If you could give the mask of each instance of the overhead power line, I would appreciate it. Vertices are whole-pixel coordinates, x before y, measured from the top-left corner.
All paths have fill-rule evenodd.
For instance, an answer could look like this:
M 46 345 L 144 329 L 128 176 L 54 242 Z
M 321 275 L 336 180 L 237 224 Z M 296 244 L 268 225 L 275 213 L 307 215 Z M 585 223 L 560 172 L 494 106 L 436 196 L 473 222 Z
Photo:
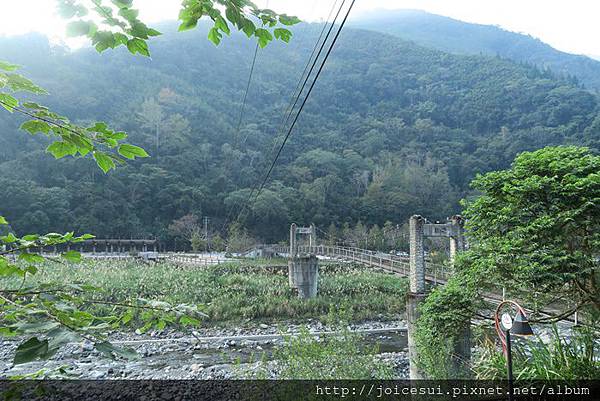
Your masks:
M 335 45 L 352 10 L 356 0 L 352 0 L 352 1 L 340 26 L 327 51 L 312 83 L 310 86 L 308 91 L 285 136 L 284 140 L 270 166 L 252 202 L 253 204 L 261 193 L 265 186 L 292 132 L 314 88 Z M 238 214 L 238 219 L 244 211 L 250 204 L 250 201 L 252 197 L 252 192 L 248 199 Z M 324 47 L 325 43 L 324 41 L 322 45 Z
M 336 7 L 338 0 L 335 0 L 329 13 L 327 19 L 313 48 L 307 63 L 295 88 L 287 108 L 284 113 L 282 120 L 277 132 L 283 131 L 288 122 L 293 111 L 296 106 L 301 95 L 305 88 L 310 76 L 311 76 L 323 49 L 323 45 L 327 42 L 334 26 L 344 5 L 346 0 L 343 0 L 330 26 L 325 39 L 321 42 L 323 35 L 327 29 L 328 23 Z M 274 139 L 272 152 L 275 151 L 277 143 L 277 138 Z M 323 44 L 319 47 L 319 43 Z M 317 49 L 319 50 L 317 54 Z
M 247 100 L 248 95 L 251 84 L 254 71 L 259 48 L 259 46 L 257 42 L 254 52 L 250 70 L 246 87 L 241 108 L 236 130 L 235 139 L 236 143 L 241 130 L 241 127 L 246 106 Z M 243 146 L 248 136 L 246 136 L 241 144 Z
M 345 1 L 343 0 L 342 4 L 335 18 L 331 23 L 330 29 L 323 43 L 320 43 L 326 30 L 329 22 L 339 0 L 335 0 L 333 3 L 324 25 L 316 42 L 295 88 L 291 95 L 288 107 L 283 110 L 283 115 L 281 124 L 276 132 L 283 131 L 291 113 L 296 105 L 309 77 L 312 72 L 324 45 L 328 38 L 332 28 L 333 28 Z M 237 200 L 231 208 L 230 208 L 224 221 L 223 230 L 228 223 L 230 219 L 237 208 L 241 204 Z M 246 204 L 258 187 L 258 181 L 251 191 L 245 202 Z M 321 45 L 319 53 L 313 62 L 313 58 L 320 44 Z M 271 152 L 275 152 L 275 147 L 277 143 L 275 139 L 273 144 L 273 148 Z M 242 143 L 245 143 L 249 134 L 248 132 Z M 308 75 L 307 73 L 312 62 L 312 66 Z M 238 213 L 236 220 L 241 216 Z M 302 90 L 298 91 L 301 86 Z

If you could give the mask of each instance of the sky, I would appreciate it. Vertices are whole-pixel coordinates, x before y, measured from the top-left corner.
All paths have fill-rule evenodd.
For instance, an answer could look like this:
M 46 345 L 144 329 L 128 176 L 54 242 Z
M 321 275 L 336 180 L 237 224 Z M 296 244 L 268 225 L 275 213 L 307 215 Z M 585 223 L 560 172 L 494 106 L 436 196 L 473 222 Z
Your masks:
M 361 14 L 378 9 L 418 9 L 468 22 L 496 25 L 511 31 L 529 34 L 560 50 L 577 54 L 584 54 L 600 59 L 600 1 L 592 0 L 356 0 L 352 16 L 359 19 Z M 35 31 L 46 34 L 54 41 L 64 41 L 64 30 L 65 22 L 55 14 L 55 0 L 0 0 L 0 35 L 12 35 Z M 334 0 L 257 0 L 256 5 L 268 7 L 278 12 L 297 16 L 307 21 L 318 21 L 324 19 L 328 13 Z M 166 20 L 175 20 L 182 0 L 134 0 L 134 4 L 140 11 L 141 20 L 150 23 Z M 78 42 L 71 42 L 75 47 Z

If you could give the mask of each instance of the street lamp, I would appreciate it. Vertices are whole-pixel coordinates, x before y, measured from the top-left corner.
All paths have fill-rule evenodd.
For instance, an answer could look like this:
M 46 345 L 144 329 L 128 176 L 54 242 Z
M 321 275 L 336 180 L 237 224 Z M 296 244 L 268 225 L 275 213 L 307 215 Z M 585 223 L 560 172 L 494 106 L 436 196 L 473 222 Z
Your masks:
M 533 330 L 529 324 L 525 310 L 520 305 L 513 301 L 507 300 L 500 303 L 497 308 L 495 314 L 495 325 L 496 331 L 502 343 L 503 351 L 507 361 L 508 383 L 509 401 L 513 401 L 513 376 L 512 369 L 511 334 L 521 336 L 528 336 L 533 335 Z M 509 313 L 505 313 L 500 316 L 503 307 L 508 305 L 514 307 L 517 311 L 514 319 Z

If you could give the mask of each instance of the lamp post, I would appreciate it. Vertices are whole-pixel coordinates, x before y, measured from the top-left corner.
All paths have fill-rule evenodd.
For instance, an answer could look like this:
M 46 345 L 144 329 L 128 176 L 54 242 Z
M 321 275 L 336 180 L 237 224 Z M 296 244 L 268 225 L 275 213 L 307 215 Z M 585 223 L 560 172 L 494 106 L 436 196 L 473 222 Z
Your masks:
M 515 301 L 505 300 L 498 305 L 495 314 L 495 323 L 496 331 L 501 341 L 507 362 L 508 384 L 508 397 L 509 401 L 513 401 L 513 383 L 512 362 L 511 339 L 511 334 L 521 336 L 529 336 L 534 334 L 529 323 L 524 309 Z M 516 314 L 514 318 L 507 312 L 500 316 L 502 308 L 509 305 L 516 309 Z

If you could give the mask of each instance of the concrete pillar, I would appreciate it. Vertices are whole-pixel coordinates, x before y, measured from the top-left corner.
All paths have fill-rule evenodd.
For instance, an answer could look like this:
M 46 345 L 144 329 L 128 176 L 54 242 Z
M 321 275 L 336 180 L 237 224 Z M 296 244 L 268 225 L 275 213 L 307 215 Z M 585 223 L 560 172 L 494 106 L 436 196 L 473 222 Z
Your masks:
M 418 366 L 418 350 L 415 337 L 416 323 L 419 317 L 419 312 L 418 310 L 419 306 L 426 297 L 426 294 L 409 292 L 407 296 L 407 300 L 406 317 L 408 334 L 407 339 L 409 362 L 409 378 L 412 380 L 425 379 L 426 377 L 422 371 Z
M 290 247 L 289 256 L 291 259 L 295 258 L 295 257 L 297 253 L 296 235 L 297 227 L 295 223 L 292 223 L 290 227 Z
M 410 242 L 409 277 L 409 292 L 407 298 L 407 313 L 408 349 L 410 372 L 409 379 L 423 379 L 425 374 L 417 367 L 418 356 L 418 351 L 415 338 L 416 323 L 419 316 L 419 306 L 426 296 L 425 291 L 425 264 L 423 242 L 423 226 L 425 221 L 421 216 L 415 215 L 409 219 Z
M 290 259 L 288 263 L 288 275 L 290 287 L 298 289 L 298 298 L 305 299 L 317 297 L 318 285 L 318 260 L 315 255 L 310 255 Z
M 410 239 L 409 245 L 410 247 L 410 256 L 409 260 L 410 268 L 409 280 L 410 284 L 410 292 L 415 293 L 425 293 L 425 263 L 423 241 L 423 231 L 424 219 L 420 216 L 416 215 L 411 217 L 409 221 Z
M 460 334 L 454 344 L 454 352 L 452 357 L 454 377 L 462 377 L 468 368 L 470 363 L 471 355 L 471 332 L 470 321 L 464 323 Z M 465 250 L 466 244 L 464 233 L 464 219 L 459 215 L 455 215 L 450 218 L 451 229 L 450 244 L 450 264 L 454 265 L 456 254 Z
M 450 264 L 453 265 L 455 258 L 457 253 L 465 250 L 465 240 L 464 235 L 463 220 L 461 216 L 456 215 L 450 218 L 450 223 L 452 227 L 450 241 Z
M 309 239 L 309 245 L 311 248 L 317 246 L 317 239 L 316 226 L 313 224 L 311 224 L 310 229 L 311 229 Z
M 464 377 L 470 366 L 471 354 L 471 332 L 470 321 L 464 323 L 464 325 L 459 335 L 454 344 L 453 354 L 451 360 L 452 360 L 453 378 L 459 378 Z

